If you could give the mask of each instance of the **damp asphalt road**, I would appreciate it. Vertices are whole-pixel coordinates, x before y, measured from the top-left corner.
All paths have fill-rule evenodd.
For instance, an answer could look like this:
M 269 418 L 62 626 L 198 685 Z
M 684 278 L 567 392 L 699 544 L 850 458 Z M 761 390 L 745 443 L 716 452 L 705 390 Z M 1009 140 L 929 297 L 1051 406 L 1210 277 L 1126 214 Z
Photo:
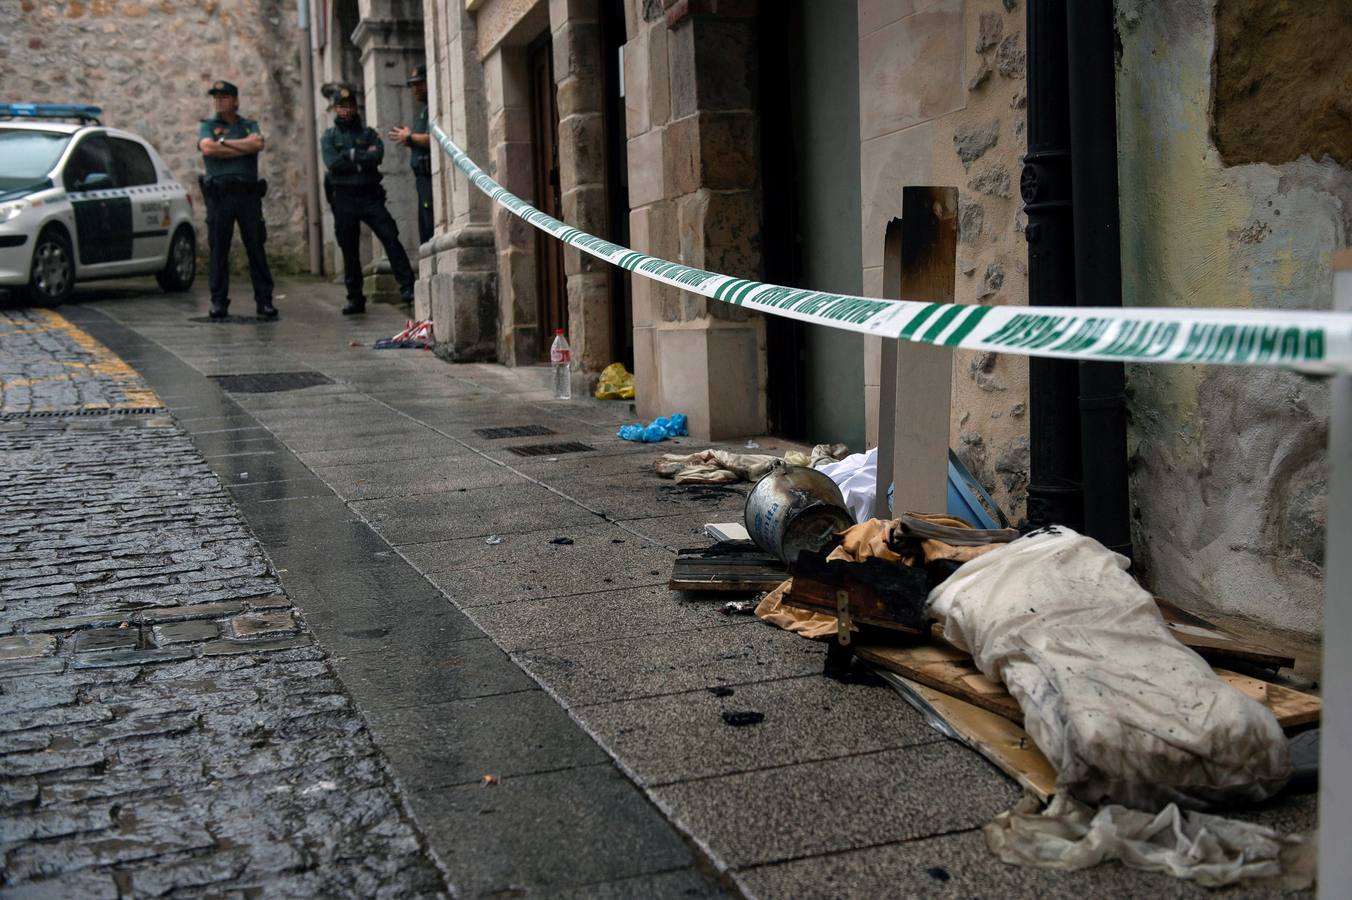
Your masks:
M 822 646 L 719 609 L 723 597 L 671 593 L 665 586 L 677 548 L 704 545 L 703 523 L 739 519 L 746 487 L 690 491 L 656 478 L 651 467 L 657 453 L 704 450 L 687 439 L 654 447 L 620 442 L 613 432 L 633 415 L 628 403 L 551 400 L 542 371 L 444 362 L 428 352 L 370 348 L 404 326 L 402 310 L 375 305 L 364 318 L 342 318 L 339 287 L 300 278 L 279 285 L 280 322 L 203 323 L 205 296 L 165 296 L 141 281 L 85 288 L 59 313 L 78 334 L 92 337 L 146 384 L 191 448 L 182 465 L 203 467 L 260 551 L 257 578 L 274 579 L 317 679 L 350 704 L 347 756 L 381 762 L 366 774 L 407 859 L 408 880 L 390 879 L 390 894 L 427 894 L 426 865 L 458 896 L 641 897 L 959 897 L 1210 896 L 1202 889 L 1110 866 L 1075 874 L 1005 867 L 986 852 L 979 828 L 1017 800 L 1019 790 L 981 758 L 937 734 L 888 688 L 865 680 L 847 685 L 821 678 Z M 1310 796 L 1254 813 L 1280 829 L 1305 830 L 1314 822 Z M 116 864 L 86 855 L 37 877 L 109 877 Z M 255 610 L 246 604 L 213 620 L 219 630 Z M 218 852 L 191 830 L 187 857 Z M 330 857 L 313 856 L 292 867 L 321 872 Z M 40 778 L 24 810 L 43 802 Z M 48 616 L 76 615 L 74 602 Z

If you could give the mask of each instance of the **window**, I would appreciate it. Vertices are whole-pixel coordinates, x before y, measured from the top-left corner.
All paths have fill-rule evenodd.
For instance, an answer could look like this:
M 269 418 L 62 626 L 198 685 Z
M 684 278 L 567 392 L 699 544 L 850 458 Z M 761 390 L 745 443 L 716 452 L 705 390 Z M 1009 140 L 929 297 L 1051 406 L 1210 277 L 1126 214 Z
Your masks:
M 118 186 L 111 149 L 105 135 L 100 132 L 86 136 L 79 141 L 64 169 L 63 182 L 68 191 L 111 189 Z M 92 181 L 90 177 L 105 176 Z
M 11 130 L 0 130 L 0 174 L 0 192 L 29 188 L 43 181 L 58 161 L 68 142 L 68 136 L 58 133 L 15 129 Z
M 119 138 L 111 138 L 112 152 L 118 168 L 120 185 L 127 187 L 140 185 L 155 184 L 158 180 L 153 163 L 144 146 L 135 141 Z

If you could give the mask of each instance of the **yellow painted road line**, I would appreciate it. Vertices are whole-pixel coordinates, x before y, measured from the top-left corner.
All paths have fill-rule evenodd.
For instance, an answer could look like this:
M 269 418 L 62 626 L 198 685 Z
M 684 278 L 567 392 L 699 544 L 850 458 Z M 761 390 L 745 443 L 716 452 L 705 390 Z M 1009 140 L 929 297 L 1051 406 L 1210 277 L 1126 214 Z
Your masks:
M 85 371 L 110 383 L 122 394 L 122 400 L 115 403 L 82 404 L 81 409 L 122 408 L 163 408 L 163 402 L 134 369 L 92 336 L 58 313 L 51 310 L 42 309 L 36 311 L 45 324 L 45 332 L 61 334 L 90 356 L 88 363 L 68 363 L 68 369 Z M 78 380 L 78 376 L 72 376 L 69 380 Z

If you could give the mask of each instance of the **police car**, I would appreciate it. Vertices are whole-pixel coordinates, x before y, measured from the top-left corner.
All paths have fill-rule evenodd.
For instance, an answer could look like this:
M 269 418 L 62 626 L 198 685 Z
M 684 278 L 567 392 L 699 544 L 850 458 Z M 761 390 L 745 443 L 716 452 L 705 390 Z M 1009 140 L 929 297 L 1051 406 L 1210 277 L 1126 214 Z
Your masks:
M 188 291 L 196 275 L 196 237 L 188 193 L 149 144 L 132 133 L 101 126 L 99 107 L 58 104 L 0 103 L 0 287 L 25 290 L 31 303 L 54 306 L 69 298 L 77 281 L 154 273 L 165 291 Z

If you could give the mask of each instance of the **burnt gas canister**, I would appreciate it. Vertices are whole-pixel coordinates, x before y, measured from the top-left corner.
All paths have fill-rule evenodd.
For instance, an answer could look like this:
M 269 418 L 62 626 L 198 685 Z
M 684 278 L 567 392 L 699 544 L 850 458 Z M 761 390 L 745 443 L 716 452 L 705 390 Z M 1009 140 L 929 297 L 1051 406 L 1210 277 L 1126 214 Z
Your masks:
M 780 466 L 769 472 L 756 483 L 747 498 L 744 519 L 750 538 L 760 548 L 778 557 L 791 566 L 801 550 L 817 550 L 829 543 L 833 534 L 855 524 L 838 487 L 830 478 L 815 469 L 799 466 Z

